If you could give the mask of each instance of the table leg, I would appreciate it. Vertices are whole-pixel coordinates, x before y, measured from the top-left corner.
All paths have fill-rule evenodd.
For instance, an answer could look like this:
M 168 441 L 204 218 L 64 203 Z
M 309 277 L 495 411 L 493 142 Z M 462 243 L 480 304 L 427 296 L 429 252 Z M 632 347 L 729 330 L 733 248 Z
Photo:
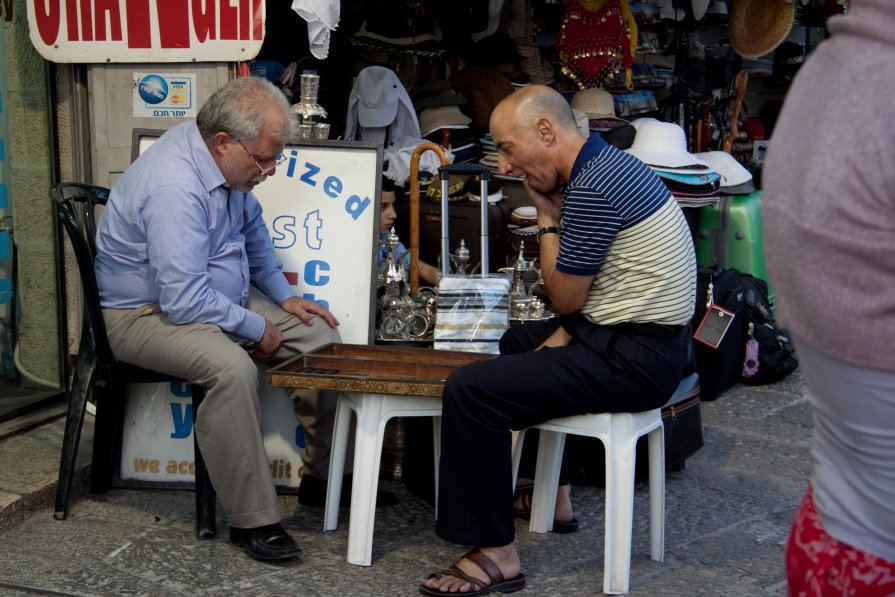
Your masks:
M 325 505 L 324 531 L 331 531 L 338 528 L 338 515 L 345 464 L 345 459 L 347 452 L 347 444 L 349 435 L 352 409 L 350 399 L 342 393 L 338 400 L 335 417 Z
M 370 566 L 372 559 L 372 537 L 374 525 L 378 479 L 384 428 L 390 413 L 383 413 L 384 396 L 375 394 L 363 394 L 357 402 L 357 424 L 355 440 L 355 453 L 348 544 L 348 562 L 355 565 Z

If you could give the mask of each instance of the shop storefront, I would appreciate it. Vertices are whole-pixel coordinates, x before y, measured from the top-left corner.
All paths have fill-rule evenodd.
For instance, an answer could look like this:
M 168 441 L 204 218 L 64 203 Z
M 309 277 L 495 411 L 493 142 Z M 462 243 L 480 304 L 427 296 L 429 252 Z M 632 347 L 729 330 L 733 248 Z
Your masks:
M 551 84 L 572 98 L 581 87 L 595 83 L 560 58 L 559 47 L 565 4 L 546 1 L 491 2 L 490 11 L 466 2 L 449 11 L 438 3 L 430 10 L 407 15 L 410 32 L 387 28 L 380 17 L 388 2 L 369 2 L 362 10 L 343 2 L 338 28 L 320 35 L 327 18 L 309 19 L 277 3 L 245 0 L 237 3 L 132 3 L 99 7 L 91 3 L 15 1 L 4 25 L 4 50 L 28 55 L 28 60 L 5 60 L 3 118 L 22 105 L 30 118 L 9 119 L 0 180 L 8 190 L 0 199 L 0 232 L 9 227 L 12 249 L 0 269 L 13 283 L 9 300 L 0 305 L 0 321 L 9 321 L 19 386 L 53 397 L 64 391 L 81 324 L 76 271 L 69 252 L 55 249 L 60 236 L 45 194 L 55 181 L 83 181 L 110 187 L 149 140 L 177 123 L 193 118 L 209 94 L 237 74 L 237 66 L 278 83 L 298 105 L 300 73 L 314 70 L 320 77 L 320 103 L 331 125 L 330 138 L 363 139 L 352 132 L 350 101 L 356 74 L 368 66 L 384 66 L 396 72 L 418 110 L 420 134 L 445 145 L 456 155 L 493 167 L 493 154 L 486 142 L 488 108 L 523 81 Z M 752 67 L 752 76 L 743 93 L 743 129 L 728 149 L 744 165 L 758 156 L 770 132 L 759 117 L 765 105 L 779 103 L 786 91 L 787 73 L 774 73 L 773 56 L 747 67 L 731 48 L 722 2 L 698 13 L 696 5 L 670 9 L 661 3 L 633 15 L 639 35 L 630 70 L 633 89 L 624 88 L 625 67 L 615 81 L 601 74 L 613 96 L 615 117 L 633 120 L 644 115 L 680 124 L 687 134 L 688 151 L 718 150 L 730 132 L 730 100 L 735 72 Z M 516 256 L 533 257 L 537 245 L 527 226 L 512 221 L 511 214 L 527 204 L 521 180 L 499 179 L 494 187 L 503 188 L 490 208 L 498 222 L 490 269 L 508 266 Z M 445 83 L 464 100 L 452 116 L 424 116 L 425 87 Z M 434 201 L 424 203 L 424 260 L 437 261 L 440 243 L 429 243 L 439 217 Z M 802 49 L 816 42 L 821 26 L 804 27 L 797 23 L 786 37 Z M 360 212 L 365 198 L 375 197 L 375 172 L 369 187 L 348 207 L 351 195 L 339 198 L 343 212 Z M 501 46 L 476 43 L 497 33 L 516 43 L 508 58 Z M 404 204 L 396 227 L 406 245 L 410 216 Z M 500 89 L 480 75 L 497 71 L 508 87 Z M 703 103 L 716 89 L 722 98 L 709 108 Z M 356 339 L 362 343 L 376 336 L 373 331 Z M 302 289 L 313 295 L 319 288 Z
M 47 191 L 56 177 L 55 144 L 56 137 L 53 123 L 51 70 L 29 42 L 25 2 L 3 3 L 0 24 L 0 290 L 0 338 L 3 372 L 0 382 L 0 421 L 58 396 L 63 389 L 62 327 L 59 316 L 61 296 L 57 287 L 56 271 L 55 226 L 48 204 Z

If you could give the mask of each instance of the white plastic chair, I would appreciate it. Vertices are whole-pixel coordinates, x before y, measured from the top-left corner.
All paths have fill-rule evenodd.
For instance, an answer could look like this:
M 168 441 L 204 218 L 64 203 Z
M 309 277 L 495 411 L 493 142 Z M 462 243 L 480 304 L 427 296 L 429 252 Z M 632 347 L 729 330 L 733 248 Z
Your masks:
M 391 417 L 432 416 L 433 422 L 435 472 L 439 470 L 440 439 L 442 403 L 441 397 L 427 397 L 384 394 L 368 394 L 344 392 L 340 394 L 335 419 L 325 509 L 324 531 L 336 530 L 338 523 L 338 512 L 352 410 L 357 418 L 349 528 L 347 562 L 362 566 L 371 566 L 373 532 L 381 456 L 386 424 Z M 436 473 L 435 478 L 436 511 L 437 511 L 438 477 Z
M 649 458 L 650 530 L 651 558 L 660 562 L 664 560 L 664 495 L 665 475 L 664 430 L 661 418 L 661 408 L 635 413 L 607 413 L 580 415 L 554 419 L 533 426 L 541 430 L 536 464 L 530 523 L 530 532 L 546 533 L 552 530 L 562 453 L 566 434 L 595 437 L 604 444 L 606 477 L 605 506 L 604 572 L 603 592 L 607 594 L 623 594 L 629 592 L 629 584 L 633 517 L 636 446 L 638 438 L 648 434 Z M 513 478 L 515 483 L 522 451 L 525 430 L 521 430 L 514 439 L 513 454 Z M 674 402 L 678 396 L 693 389 L 698 383 L 698 375 L 694 373 L 682 381 L 669 403 Z

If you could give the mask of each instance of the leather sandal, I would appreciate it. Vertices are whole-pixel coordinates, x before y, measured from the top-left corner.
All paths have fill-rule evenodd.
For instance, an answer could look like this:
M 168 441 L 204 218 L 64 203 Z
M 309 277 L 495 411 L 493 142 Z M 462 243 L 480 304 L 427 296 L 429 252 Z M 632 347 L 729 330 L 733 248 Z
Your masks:
M 521 572 L 515 577 L 511 579 L 505 579 L 496 563 L 488 556 L 476 547 L 465 554 L 462 559 L 468 559 L 480 567 L 488 577 L 487 585 L 484 580 L 469 576 L 455 564 L 448 569 L 430 575 L 427 579 L 438 578 L 448 576 L 460 579 L 470 584 L 470 590 L 466 592 L 447 593 L 441 591 L 437 588 L 429 588 L 422 584 L 418 587 L 422 594 L 437 597 L 442 597 L 446 595 L 461 595 L 467 597 L 475 597 L 496 592 L 507 593 L 518 591 L 525 587 L 525 577 Z
M 518 495 L 522 501 L 522 508 L 516 508 L 514 503 L 514 509 L 515 517 L 524 520 L 530 520 L 531 516 L 532 494 L 523 492 Z M 552 531 L 556 533 L 563 534 L 576 533 L 580 524 L 575 517 L 568 521 L 561 521 L 554 519 Z

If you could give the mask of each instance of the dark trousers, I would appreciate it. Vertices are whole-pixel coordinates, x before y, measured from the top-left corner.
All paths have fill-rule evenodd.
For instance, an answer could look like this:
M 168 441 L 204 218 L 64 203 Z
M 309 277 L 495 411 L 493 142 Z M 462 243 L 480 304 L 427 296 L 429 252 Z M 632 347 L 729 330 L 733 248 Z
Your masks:
M 509 545 L 514 539 L 514 524 L 511 458 L 511 430 L 526 428 L 553 418 L 597 412 L 636 412 L 661 407 L 676 390 L 685 369 L 689 337 L 653 333 L 593 325 L 577 315 L 557 320 L 531 323 L 509 329 L 501 341 L 501 357 L 457 368 L 446 380 L 443 395 L 442 429 L 437 534 L 449 542 L 480 547 Z M 533 350 L 561 324 L 574 337 L 568 346 Z

